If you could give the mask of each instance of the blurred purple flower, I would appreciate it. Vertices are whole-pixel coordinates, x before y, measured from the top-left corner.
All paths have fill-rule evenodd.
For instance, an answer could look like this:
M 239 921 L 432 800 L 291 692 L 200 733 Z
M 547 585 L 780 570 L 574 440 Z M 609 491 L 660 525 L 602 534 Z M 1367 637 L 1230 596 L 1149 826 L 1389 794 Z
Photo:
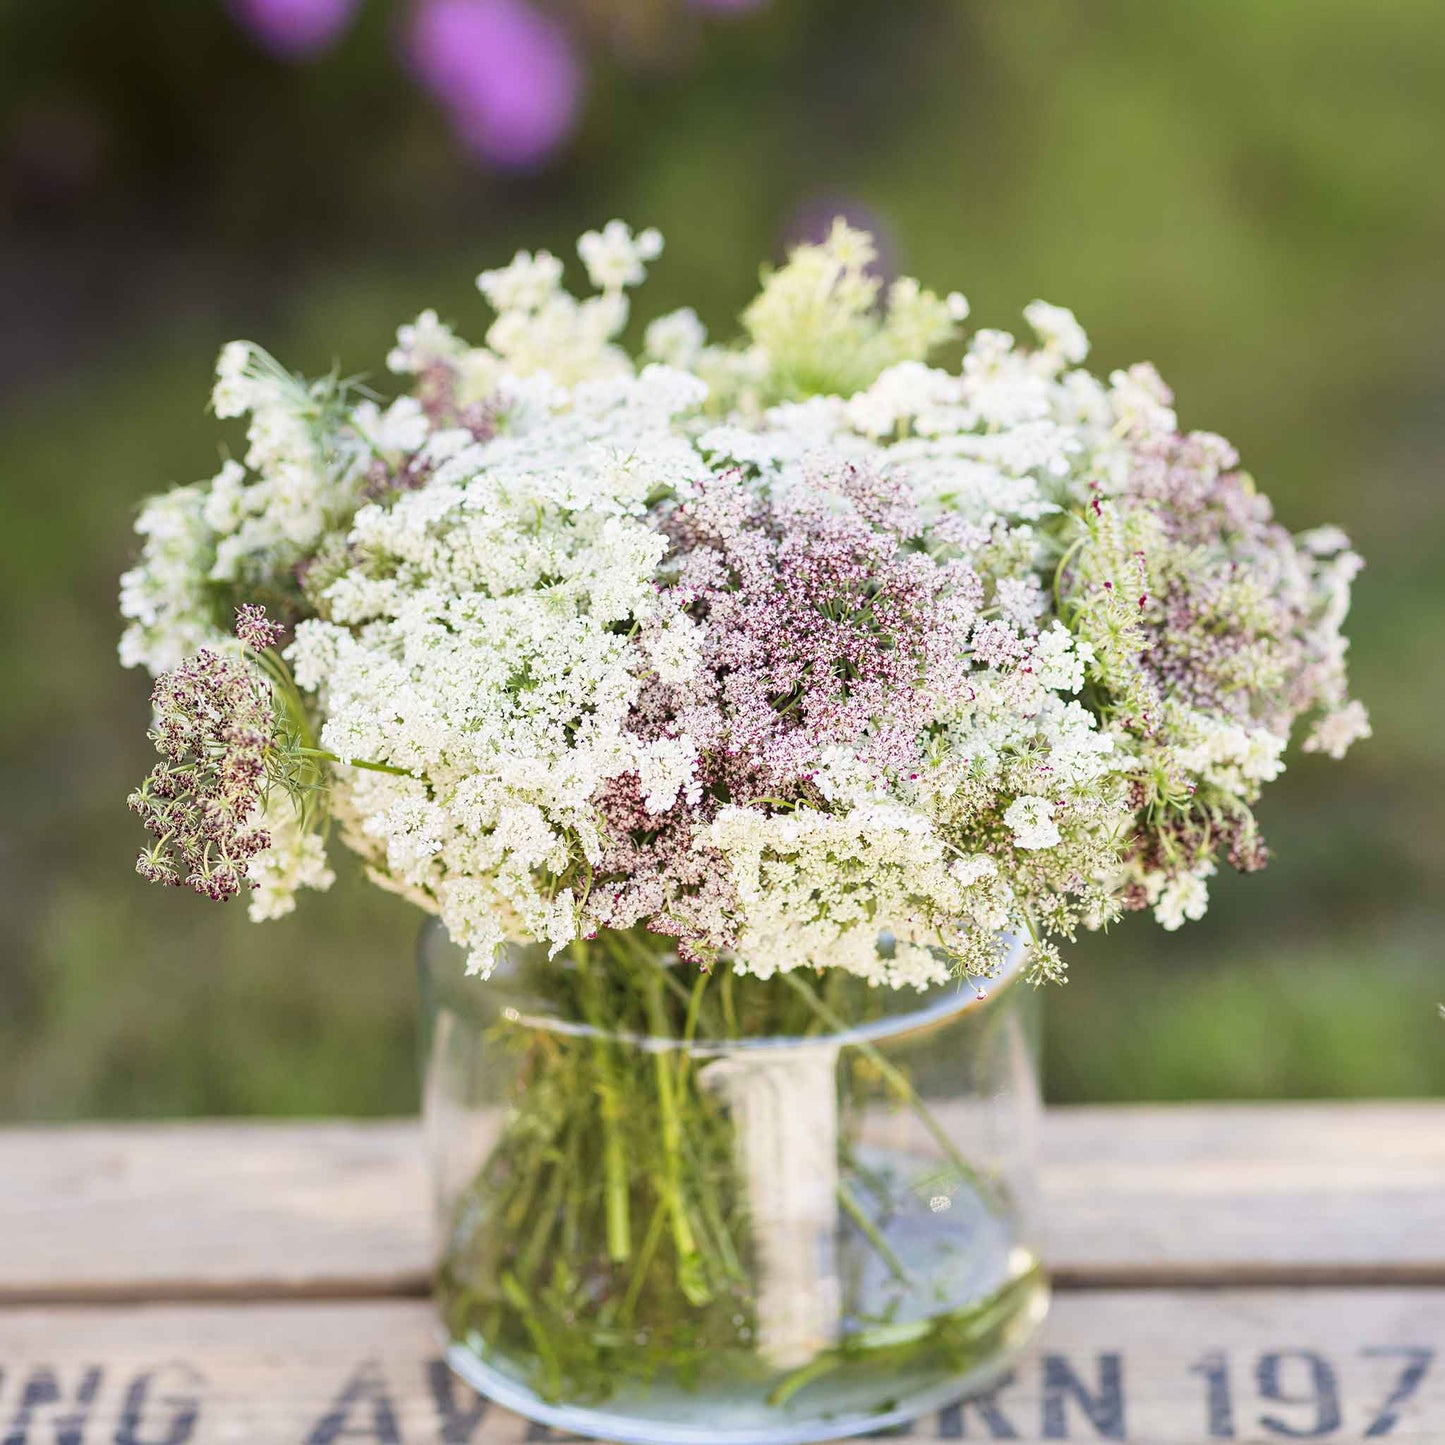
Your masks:
M 305 60 L 319 55 L 336 43 L 349 27 L 355 15 L 359 0 L 227 0 L 228 8 L 236 20 L 268 51 L 285 59 Z
M 582 66 L 568 31 L 556 20 L 523 0 L 420 0 L 410 33 L 411 61 L 421 81 L 445 107 L 463 144 L 486 162 L 503 170 L 526 171 L 537 168 L 569 138 L 576 124 L 583 86 Z

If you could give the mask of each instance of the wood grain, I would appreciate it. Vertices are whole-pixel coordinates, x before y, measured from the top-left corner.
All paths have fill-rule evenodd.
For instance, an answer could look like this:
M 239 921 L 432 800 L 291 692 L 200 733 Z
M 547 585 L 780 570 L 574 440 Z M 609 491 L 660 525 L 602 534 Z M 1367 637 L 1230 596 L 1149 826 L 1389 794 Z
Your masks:
M 334 1298 L 422 1293 L 428 1268 L 427 1196 L 419 1130 L 413 1122 L 225 1123 L 0 1129 L 0 1304 L 99 1299 Z M 1074 1108 L 1048 1111 L 1043 1132 L 1043 1195 L 1049 1260 L 1061 1285 L 1445 1283 L 1445 1103 L 1411 1103 Z
M 1109 1291 L 1061 1296 L 1036 1345 L 1017 1363 L 1013 1379 L 986 1402 L 931 1415 L 897 1438 L 911 1441 L 1013 1439 L 1024 1441 L 1122 1439 L 1154 1445 L 1201 1445 L 1208 1440 L 1445 1441 L 1445 1289 L 1258 1291 Z M 0 1311 L 0 1437 L 9 1445 L 50 1445 L 57 1439 L 147 1445 L 316 1445 L 359 1439 L 401 1445 L 519 1445 L 528 1440 L 560 1440 L 478 1400 L 441 1370 L 430 1311 L 421 1301 L 194 1306 L 78 1307 Z
M 419 1294 L 425 1289 L 428 1251 L 426 1189 L 418 1127 L 411 1120 L 356 1123 L 227 1122 L 18 1128 L 0 1131 L 0 1300 L 298 1295 Z
M 1047 1249 L 1060 1284 L 1207 1283 L 1445 1283 L 1445 1102 L 1096 1107 L 1050 1111 L 1042 1147 Z

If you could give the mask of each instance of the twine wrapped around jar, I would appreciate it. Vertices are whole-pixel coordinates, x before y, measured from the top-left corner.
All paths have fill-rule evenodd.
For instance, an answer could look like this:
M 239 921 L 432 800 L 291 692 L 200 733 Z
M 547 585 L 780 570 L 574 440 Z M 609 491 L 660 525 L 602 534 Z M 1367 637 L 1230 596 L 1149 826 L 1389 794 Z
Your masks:
M 838 1166 L 837 1043 L 790 1047 L 786 1053 L 739 1055 L 708 1064 L 699 1074 L 701 1082 L 725 1096 L 734 1125 L 738 1173 L 746 1196 L 754 1250 L 759 1353 L 772 1365 L 784 1370 L 802 1365 L 839 1341 L 841 1321 L 841 1288 L 838 1264 Z

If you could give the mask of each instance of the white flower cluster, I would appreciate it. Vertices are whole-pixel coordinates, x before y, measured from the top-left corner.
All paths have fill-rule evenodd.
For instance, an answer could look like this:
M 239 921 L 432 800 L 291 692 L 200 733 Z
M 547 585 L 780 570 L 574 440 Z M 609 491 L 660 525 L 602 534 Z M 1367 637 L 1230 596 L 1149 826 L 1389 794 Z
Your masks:
M 247 342 L 232 342 L 220 354 L 211 405 L 220 418 L 249 416 L 244 463 L 229 459 L 209 482 L 178 488 L 149 500 L 135 526 L 146 540 L 141 562 L 121 579 L 121 612 L 131 623 L 121 640 L 122 661 L 158 672 L 171 667 L 202 645 L 217 645 L 229 632 L 226 615 L 217 615 L 217 598 L 239 602 L 296 588 L 294 572 L 311 561 L 323 539 L 349 520 L 362 496 L 371 466 L 395 463 L 420 449 L 431 431 L 417 399 L 403 396 L 383 411 L 369 400 L 354 405 L 334 379 L 309 384 L 285 372 L 264 352 Z
M 281 918 L 294 911 L 299 888 L 328 889 L 336 878 L 327 861 L 323 841 L 317 833 L 303 828 L 300 814 L 287 797 L 274 793 L 264 809 L 261 821 L 271 836 L 271 846 L 250 863 L 248 871 L 254 885 L 248 909 L 250 920 L 257 922 Z
M 205 520 L 209 493 L 203 484 L 175 488 L 150 500 L 138 517 L 134 528 L 145 541 L 142 562 L 122 575 L 120 586 L 120 611 L 129 622 L 120 642 L 120 659 L 126 667 L 143 666 L 157 674 L 178 666 L 186 657 L 221 637 L 210 608 L 209 572 L 214 561 L 215 535 Z
M 361 759 L 399 769 L 397 774 L 339 771 L 336 808 L 351 838 L 395 886 L 435 909 L 484 972 L 503 937 L 520 933 L 565 943 L 574 936 L 574 891 L 550 886 L 578 857 L 596 862 L 599 848 L 592 798 L 603 783 L 624 773 L 638 772 L 657 812 L 697 789 L 684 740 L 640 741 L 626 727 L 640 683 L 639 650 L 679 682 L 697 665 L 692 622 L 662 601 L 653 581 L 667 541 L 642 518 L 647 496 L 663 474 L 673 479 L 701 473 L 702 463 L 671 427 L 676 409 L 695 406 L 702 395 L 690 378 L 656 367 L 632 376 L 592 380 L 571 390 L 518 385 L 507 431 L 485 443 L 442 441 L 440 461 L 425 488 L 357 512 L 346 542 L 358 561 L 319 595 L 320 617 L 300 622 L 290 654 L 300 686 L 322 698 L 321 745 L 345 761 Z
M 949 944 L 960 943 L 939 928 L 942 920 L 968 920 L 970 927 L 996 931 L 1011 922 L 1006 891 L 997 885 L 998 863 L 986 854 L 952 857 L 943 838 L 925 813 L 893 805 L 861 803 L 838 814 L 808 811 L 769 817 L 753 808 L 726 806 L 710 826 L 708 837 L 727 861 L 746 921 L 737 944 L 737 956 L 762 977 L 797 966 L 835 966 L 890 986 L 926 987 L 951 973 Z M 893 946 L 879 949 L 880 919 Z
M 1242 867 L 1262 858 L 1249 805 L 1281 769 L 1291 721 L 1313 711 L 1312 745 L 1338 756 L 1369 724 L 1345 690 L 1341 627 L 1357 560 L 1333 528 L 1292 539 L 1275 525 L 1219 438 L 1179 435 L 1168 391 L 1147 366 L 1100 379 L 1081 369 L 1089 342 L 1070 311 L 1036 301 L 1024 312 L 1039 344 L 978 330 L 954 372 L 927 363 L 968 314 L 964 298 L 876 280 L 870 239 L 841 225 L 768 278 L 735 348 L 713 345 L 691 309 L 652 321 L 636 361 L 621 346 L 629 299 L 663 242 L 613 222 L 578 245 L 594 295 L 573 297 L 555 255 L 523 252 L 477 281 L 496 314 L 482 347 L 467 345 L 431 311 L 401 329 L 387 364 L 416 388 L 384 409 L 333 382 L 305 383 L 244 342 L 222 352 L 213 403 L 219 417 L 248 416 L 247 453 L 211 480 L 155 498 L 140 515 L 143 558 L 122 581 L 123 661 L 161 671 L 224 634 L 234 605 L 264 601 L 294 633 L 287 655 L 320 749 L 334 759 L 329 810 L 376 879 L 437 913 L 483 974 L 505 938 L 543 939 L 556 950 L 619 917 L 677 935 L 683 949 L 766 976 L 787 968 L 837 966 L 889 985 L 923 986 L 955 968 L 987 974 L 1002 930 L 1030 931 L 1043 972 L 1058 971 L 1048 938 L 1145 905 L 1170 929 L 1203 914 L 1217 847 Z M 275 917 L 331 876 L 317 838 L 268 811 L 272 848 L 251 864 L 254 916 Z M 806 625 L 837 661 L 798 664 L 797 613 L 771 565 L 820 598 Z M 869 666 L 892 678 L 910 637 L 919 657 L 905 689 L 866 693 Z M 808 701 L 818 665 L 843 681 L 832 702 Z M 875 571 L 845 607 L 835 598 L 861 557 Z M 763 731 L 748 707 L 761 696 L 777 714 Z M 699 540 L 701 526 L 727 535 L 726 555 Z M 817 733 L 789 752 L 777 729 Z M 806 760 L 779 780 L 776 757 Z

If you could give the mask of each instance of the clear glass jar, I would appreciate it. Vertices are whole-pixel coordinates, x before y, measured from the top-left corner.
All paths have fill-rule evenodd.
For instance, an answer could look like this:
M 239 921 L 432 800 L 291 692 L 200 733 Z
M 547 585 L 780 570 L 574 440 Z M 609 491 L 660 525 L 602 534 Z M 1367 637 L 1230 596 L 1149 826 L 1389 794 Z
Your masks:
M 1034 990 L 1019 977 L 1020 949 L 986 993 L 952 984 L 921 992 L 871 988 L 848 976 L 701 974 L 646 934 L 609 934 L 549 962 L 543 948 L 510 948 L 488 981 L 464 977 L 462 954 L 434 924 L 423 932 L 424 1111 L 438 1223 L 437 1292 L 452 1367 L 474 1388 L 524 1415 L 567 1431 L 641 1445 L 765 1445 L 834 1439 L 908 1420 L 990 1384 L 1043 1317 L 1048 1301 L 1036 1234 L 1034 1147 L 1039 1103 Z

